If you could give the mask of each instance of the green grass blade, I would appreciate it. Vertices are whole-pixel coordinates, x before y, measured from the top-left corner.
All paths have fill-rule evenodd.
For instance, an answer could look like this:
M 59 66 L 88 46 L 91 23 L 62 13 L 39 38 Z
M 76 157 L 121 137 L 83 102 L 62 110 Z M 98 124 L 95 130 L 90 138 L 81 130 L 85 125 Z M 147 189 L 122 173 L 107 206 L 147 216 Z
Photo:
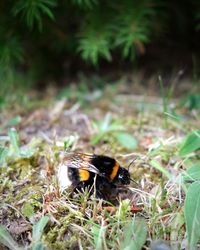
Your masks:
M 112 119 L 112 115 L 109 113 L 107 113 L 104 118 L 103 120 L 99 125 L 99 127 L 100 131 L 105 132 L 107 132 L 109 129 Z
M 184 207 L 184 212 L 186 223 L 186 227 L 188 239 L 188 250 L 189 248 L 191 250 L 196 249 L 196 245 L 199 239 L 200 235 L 200 183 L 199 181 L 195 181 L 197 182 L 192 183 L 189 188 L 187 192 Z
M 7 230 L 3 225 L 0 225 L 0 243 L 12 250 L 19 250 L 23 248 L 20 248 L 16 242 L 15 242 L 10 234 Z
M 172 176 L 171 175 L 159 162 L 155 160 L 151 160 L 150 163 L 150 165 L 154 167 L 154 168 L 158 170 L 169 179 L 171 179 Z
M 33 242 L 37 242 L 40 241 L 43 231 L 49 220 L 49 217 L 47 216 L 45 216 L 41 218 L 33 227 L 32 236 Z
M 91 144 L 94 145 L 95 145 L 104 137 L 105 133 L 99 132 L 98 134 L 94 136 L 91 140 Z
M 33 243 L 31 246 L 31 250 L 41 250 L 45 249 L 45 244 L 41 242 L 35 242 L 37 243 Z
M 8 133 L 10 140 L 11 148 L 11 152 L 14 151 L 14 153 L 18 155 L 20 151 L 19 146 L 19 137 L 15 128 L 11 128 L 8 132 Z
M 8 153 L 8 149 L 5 147 L 1 147 L 0 145 L 0 164 L 4 163 L 6 159 L 6 157 Z
M 105 227 L 101 225 L 101 226 L 95 224 L 95 226 L 94 224 L 91 230 L 92 230 L 93 237 L 94 239 L 95 249 L 99 250 L 103 248 L 103 239 L 105 235 L 105 232 L 106 228 Z

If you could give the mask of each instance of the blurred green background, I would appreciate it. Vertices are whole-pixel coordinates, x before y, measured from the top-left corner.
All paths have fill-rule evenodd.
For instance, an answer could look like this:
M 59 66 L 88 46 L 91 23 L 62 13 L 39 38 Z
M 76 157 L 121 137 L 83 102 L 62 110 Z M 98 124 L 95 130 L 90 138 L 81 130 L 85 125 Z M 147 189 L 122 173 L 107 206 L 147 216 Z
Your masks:
M 124 69 L 135 67 L 147 67 L 150 71 L 162 68 L 169 70 L 177 68 L 191 72 L 198 69 L 198 65 L 200 33 L 200 2 L 196 0 L 191 1 L 137 0 L 112 1 L 88 0 L 70 0 L 66 1 L 50 0 L 16 0 L 12 1 L 2 0 L 0 4 L 0 78 L 1 90 L 11 84 L 15 85 L 18 78 L 21 85 L 28 85 L 31 79 L 34 85 L 44 84 L 51 80 L 60 80 L 75 75 L 80 71 L 98 71 Z

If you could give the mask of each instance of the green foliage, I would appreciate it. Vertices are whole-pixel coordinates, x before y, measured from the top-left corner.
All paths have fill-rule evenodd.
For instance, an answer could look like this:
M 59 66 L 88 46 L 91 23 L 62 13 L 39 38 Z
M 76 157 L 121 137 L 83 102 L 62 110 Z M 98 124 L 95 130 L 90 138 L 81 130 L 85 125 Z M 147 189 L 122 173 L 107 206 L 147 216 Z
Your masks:
M 128 149 L 133 150 L 137 147 L 137 143 L 138 144 L 136 139 L 131 135 L 129 133 L 123 132 L 119 132 L 115 134 L 115 136 L 119 143 L 124 147 Z
M 41 32 L 42 28 L 42 24 L 43 26 L 42 18 L 44 14 L 52 20 L 54 20 L 54 15 L 51 9 L 51 8 L 56 6 L 57 1 L 55 0 L 38 0 L 32 1 L 34 0 L 29 0 L 23 1 L 25 0 L 20 0 L 16 2 L 17 3 L 13 6 L 13 10 L 14 16 L 21 16 L 24 20 L 25 18 L 25 22 L 30 29 L 34 29 L 33 28 L 35 24 Z
M 99 60 L 99 57 L 103 57 L 109 61 L 111 61 L 111 57 L 110 48 L 111 48 L 110 41 L 110 33 L 104 27 L 101 23 L 98 24 L 92 23 L 92 25 L 86 25 L 86 26 L 81 33 L 80 36 L 78 51 L 80 51 L 83 59 L 86 61 L 91 61 L 96 66 Z
M 119 249 L 130 249 L 134 250 L 141 249 L 145 242 L 147 237 L 147 226 L 145 220 L 139 219 L 133 219 L 132 221 L 128 222 L 126 226 L 124 227 L 124 231 L 122 236 L 122 240 L 121 240 Z
M 107 6 L 97 5 L 94 12 L 94 8 L 86 17 L 81 28 L 81 32 L 78 49 L 81 53 L 82 58 L 87 61 L 91 61 L 96 66 L 101 57 L 108 61 L 112 61 L 111 50 L 118 48 L 122 51 L 123 58 L 135 58 L 137 50 L 142 54 L 144 51 L 144 44 L 149 41 L 152 27 L 153 15 L 155 14 L 153 8 L 146 3 L 149 1 L 133 1 L 128 0 L 115 4 L 107 2 Z
M 188 180 L 194 180 L 192 181 L 197 180 L 199 180 L 200 182 L 200 162 L 198 162 L 194 164 L 189 168 L 188 169 L 185 174 L 185 179 Z
M 0 34 L 1 39 L 0 44 L 0 63 L 2 67 L 8 67 L 25 66 L 25 68 L 35 68 L 39 73 L 42 69 L 46 70 L 53 59 L 62 58 L 63 52 L 72 55 L 78 51 L 83 59 L 87 62 L 97 65 L 101 58 L 112 61 L 112 54 L 114 50 L 121 50 L 123 57 L 134 58 L 137 51 L 144 53 L 144 45 L 151 40 L 151 34 L 154 28 L 155 22 L 154 18 L 155 14 L 155 6 L 150 4 L 150 0 L 136 1 L 138 0 L 131 1 L 131 0 L 111 2 L 108 1 L 103 3 L 96 0 L 75 0 L 59 2 L 55 0 L 16 0 L 12 2 L 4 2 L 0 11 L 1 15 L 0 19 L 1 23 Z
M 200 130 L 196 130 L 198 131 L 193 131 L 192 133 L 188 134 L 188 135 L 183 143 L 183 144 L 180 148 L 179 155 L 181 156 L 185 156 L 199 149 L 200 149 Z
M 45 248 L 45 244 L 41 241 L 41 239 L 44 229 L 47 224 L 49 220 L 49 217 L 45 216 L 44 215 L 34 226 L 33 224 L 32 237 L 32 241 L 29 247 L 30 248 L 25 248 L 21 247 L 15 242 L 10 234 L 3 225 L 0 225 L 0 243 L 5 246 L 12 250 L 22 250 L 27 249 L 38 250 L 42 250 Z
M 93 220 L 87 221 L 92 225 L 91 232 L 87 232 L 87 236 L 91 236 L 93 245 L 95 249 L 118 249 L 122 250 L 127 249 L 135 249 L 133 250 L 141 249 L 145 243 L 147 238 L 147 225 L 144 219 L 140 218 L 133 218 L 130 213 L 130 200 L 124 200 L 120 202 L 120 203 L 117 209 L 116 214 L 110 215 L 107 214 L 107 219 L 106 224 L 104 223 L 100 224 L 96 224 Z
M 22 214 L 27 217 L 30 218 L 34 215 L 34 209 L 32 205 L 30 204 L 32 203 L 27 203 L 29 202 L 25 203 L 22 209 Z
M 17 241 L 16 243 L 10 234 L 7 230 L 3 225 L 0 225 L 0 243 L 5 246 L 12 250 L 18 250 L 22 249 L 18 246 Z
M 94 241 L 95 249 L 97 249 L 98 250 L 103 249 L 103 241 L 105 237 L 106 228 L 102 225 L 100 225 L 94 224 L 91 229 L 91 231 L 94 237 Z
M 9 120 L 8 121 L 6 125 L 9 126 L 9 127 L 18 125 L 21 121 L 22 120 L 21 116 L 18 115 L 14 117 Z
M 112 116 L 110 113 L 107 113 L 102 121 L 93 123 L 95 130 L 96 128 L 96 133 L 93 137 L 91 141 L 92 144 L 95 145 L 104 138 L 109 135 L 113 136 L 119 143 L 121 146 L 127 149 L 131 150 L 136 148 L 137 146 L 137 142 L 135 138 L 129 133 L 125 132 L 124 129 L 123 125 L 118 121 L 113 121 Z
M 186 196 L 184 206 L 184 214 L 185 218 L 187 235 L 188 245 L 188 249 L 196 249 L 197 243 L 200 237 L 200 232 L 199 228 L 200 224 L 200 172 L 200 161 L 193 162 L 193 159 L 190 163 L 190 167 L 183 173 L 183 179 L 186 183 L 190 183 L 189 187 L 185 188 Z M 200 131 L 196 130 L 188 134 L 183 142 L 180 146 L 179 155 L 183 157 L 188 157 L 192 152 L 193 154 L 200 149 Z
M 35 241 L 39 241 L 41 238 L 43 231 L 49 220 L 50 219 L 46 216 L 42 217 L 33 227 L 32 236 L 32 240 Z
M 7 158 L 13 156 L 15 157 L 20 155 L 19 140 L 19 136 L 17 132 L 14 128 L 10 128 L 8 132 L 9 142 L 10 142 L 9 146 L 5 146 L 5 142 L 3 141 L 0 142 L 0 162 L 3 163 L 4 163 Z
M 18 36 L 14 35 L 5 35 L 5 31 L 1 31 L 0 29 L 0 33 L 1 37 L 5 37 L 0 43 L 0 64 L 3 69 L 7 69 L 7 67 L 16 63 L 22 63 L 23 61 L 24 54 L 22 53 L 24 52 L 23 49 L 22 45 Z M 1 72 L 2 75 L 5 72 Z
M 147 1 L 131 1 L 127 0 L 122 2 L 119 6 L 116 7 L 116 11 L 119 10 L 119 14 L 115 18 L 113 24 L 114 42 L 114 46 L 122 48 L 122 53 L 123 57 L 129 57 L 134 58 L 136 54 L 137 50 L 142 53 L 144 52 L 144 44 L 148 42 L 150 38 L 150 35 L 152 27 L 152 18 L 155 13 L 154 12 L 153 7 L 152 9 Z
M 114 59 L 113 54 L 122 55 L 122 58 L 135 59 L 137 55 L 145 53 L 145 45 L 152 42 L 155 38 L 165 34 L 163 28 L 165 25 L 165 31 L 171 24 L 171 13 L 169 10 L 171 7 L 171 3 L 166 3 L 162 0 L 158 1 L 144 0 L 140 1 L 136 0 L 114 1 L 82 0 L 59 1 L 55 0 L 23 0 L 7 1 L 3 0 L 1 5 L 0 14 L 0 20 L 1 24 L 0 33 L 0 60 L 1 70 L 10 68 L 21 67 L 27 70 L 33 69 L 40 74 L 49 72 L 49 69 L 56 69 L 55 60 L 60 68 L 64 58 L 74 58 L 74 54 L 78 52 L 83 60 L 97 66 L 102 58 L 110 62 Z M 179 28 L 188 22 L 184 14 L 180 12 L 177 19 L 173 20 L 174 27 Z M 197 8 L 191 9 L 193 21 L 199 20 L 199 5 L 197 4 Z M 187 8 L 184 4 L 183 10 L 186 12 Z M 161 18 L 166 15 L 169 18 Z
M 95 136 L 92 139 L 91 143 L 95 145 L 96 144 L 107 134 L 112 133 L 118 131 L 122 129 L 122 125 L 117 122 L 113 122 L 112 119 L 112 115 L 109 113 L 107 113 L 102 121 L 96 122 L 93 123 L 94 128 L 98 131 L 97 132 Z
M 195 15 L 194 14 L 196 21 L 196 27 L 195 25 L 196 30 L 199 30 L 200 28 L 200 5 L 199 1 L 193 1 L 194 3 L 195 11 L 194 9 Z
M 181 237 L 181 230 L 182 230 L 185 223 L 184 212 L 183 214 L 183 209 L 179 210 L 181 211 L 176 212 L 176 214 L 174 218 L 171 223 L 171 230 L 170 235 L 171 245 L 172 249 L 178 249 L 176 250 L 180 249 L 181 245 L 180 247 L 180 242 L 176 241 Z
M 198 110 L 200 107 L 200 94 L 196 93 L 190 93 L 190 94 L 186 96 L 186 97 L 182 99 L 181 104 L 182 105 L 189 109 L 190 110 L 194 110 L 194 109 Z
M 169 179 L 173 178 L 172 177 L 172 176 L 169 172 L 169 171 L 164 168 L 159 162 L 153 159 L 150 163 L 152 167 L 153 167 L 159 171 L 165 176 Z
M 6 147 L 0 146 L 0 164 L 3 164 L 5 162 L 7 154 L 8 154 L 8 149 Z
M 87 8 L 92 9 L 90 8 L 94 7 L 94 5 L 98 4 L 98 0 L 72 0 L 72 2 L 73 2 L 79 6 L 79 7 L 83 8 Z
M 198 181 L 197 181 L 190 185 L 190 186 L 187 192 L 184 207 L 184 212 L 185 216 L 187 233 L 188 237 L 188 249 L 196 249 L 196 245 L 199 239 L 200 235 L 200 182 Z
M 8 135 L 10 139 L 10 154 L 12 154 L 19 155 L 20 151 L 19 146 L 19 136 L 17 132 L 14 128 L 12 128 L 8 131 Z
M 5 143 L 4 141 L 0 141 L 0 163 L 3 163 L 10 158 L 14 158 L 13 157 L 16 159 L 21 158 L 30 158 L 34 154 L 36 150 L 36 146 L 38 142 L 35 140 L 34 139 L 25 147 L 20 146 L 20 140 L 19 135 L 16 130 L 15 128 L 10 128 L 8 132 L 9 141 L 9 145 L 5 145 Z

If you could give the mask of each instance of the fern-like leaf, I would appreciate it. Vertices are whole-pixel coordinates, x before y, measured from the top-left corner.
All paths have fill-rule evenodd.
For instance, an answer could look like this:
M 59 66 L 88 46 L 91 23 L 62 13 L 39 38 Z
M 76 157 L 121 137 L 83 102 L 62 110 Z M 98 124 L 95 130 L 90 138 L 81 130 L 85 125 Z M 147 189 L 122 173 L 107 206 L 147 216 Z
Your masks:
M 84 60 L 92 62 L 95 65 L 97 65 L 100 57 L 101 57 L 109 61 L 113 60 L 112 59 L 110 51 L 111 47 L 111 41 L 110 32 L 107 26 L 105 20 L 103 24 L 99 16 L 99 12 L 96 12 L 95 15 L 92 13 L 89 14 L 87 18 L 85 23 L 82 25 L 82 29 L 80 33 L 80 36 L 78 50 L 81 54 L 81 55 Z
M 44 14 L 52 20 L 55 18 L 51 9 L 52 8 L 56 6 L 57 2 L 56 0 L 29 0 L 23 1 L 25 0 L 19 0 L 13 8 L 13 12 L 15 16 L 19 15 L 23 16 L 22 17 L 26 22 L 27 26 L 31 29 L 36 25 L 41 32 L 43 24 L 42 22 L 42 18 Z
M 152 22 L 152 16 L 154 15 L 154 11 L 151 5 L 146 1 L 135 1 L 127 0 L 122 2 L 119 6 L 115 7 L 118 11 L 118 15 L 114 18 L 112 27 L 114 36 L 114 46 L 122 48 L 122 53 L 123 57 L 129 57 L 134 58 L 137 51 L 144 54 L 144 44 L 148 42 L 150 38 L 150 34 Z

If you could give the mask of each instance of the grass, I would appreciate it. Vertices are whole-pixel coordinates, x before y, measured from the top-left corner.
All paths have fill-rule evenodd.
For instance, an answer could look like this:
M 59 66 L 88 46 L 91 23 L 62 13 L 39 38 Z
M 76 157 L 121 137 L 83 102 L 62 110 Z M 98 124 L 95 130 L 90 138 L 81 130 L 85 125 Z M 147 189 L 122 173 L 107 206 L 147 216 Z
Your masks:
M 198 154 L 200 147 L 199 127 L 200 115 L 199 111 L 194 104 L 192 110 L 178 100 L 166 120 L 166 111 L 169 112 L 172 93 L 163 99 L 139 96 L 135 97 L 130 93 L 125 95 L 120 93 L 121 89 L 126 87 L 125 83 L 115 87 L 115 91 L 110 91 L 109 86 L 103 90 L 101 98 L 87 100 L 81 96 L 80 92 L 75 98 L 68 97 L 64 102 L 56 99 L 57 91 L 54 98 L 39 99 L 36 94 L 33 104 L 29 98 L 28 108 L 10 109 L 9 105 L 1 111 L 5 117 L 0 136 L 0 194 L 1 206 L 0 221 L 2 225 L 0 229 L 0 244 L 9 248 L 22 249 L 68 249 L 72 248 L 87 249 L 148 249 L 160 245 L 169 245 L 174 249 L 180 249 L 181 245 L 186 244 L 192 249 L 198 245 L 199 239 L 198 228 L 200 219 L 199 210 L 200 201 L 196 199 L 199 187 L 200 176 L 198 167 L 200 163 Z M 113 204 L 99 200 L 87 193 L 78 193 L 71 196 L 68 190 L 61 194 L 58 189 L 57 179 L 55 175 L 60 159 L 60 152 L 68 149 L 101 154 L 106 154 L 117 158 L 123 167 L 128 167 L 131 162 L 130 170 L 131 176 L 139 185 L 131 184 L 127 192 L 121 196 L 118 204 Z M 138 106 L 142 102 L 142 111 Z

